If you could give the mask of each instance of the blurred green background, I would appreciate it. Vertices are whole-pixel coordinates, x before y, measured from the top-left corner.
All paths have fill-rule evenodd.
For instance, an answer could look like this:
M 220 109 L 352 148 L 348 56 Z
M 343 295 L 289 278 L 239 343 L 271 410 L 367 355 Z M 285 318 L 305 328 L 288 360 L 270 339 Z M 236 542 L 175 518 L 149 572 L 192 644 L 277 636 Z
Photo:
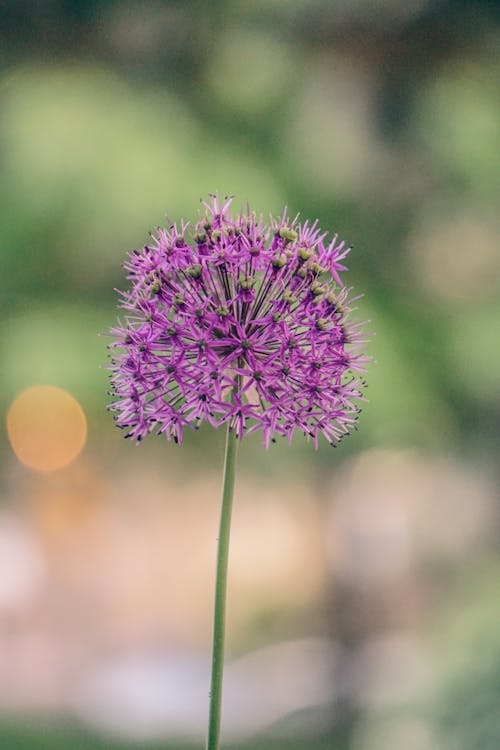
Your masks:
M 254 435 L 241 448 L 230 565 L 228 656 L 223 735 L 227 746 L 268 750 L 496 750 L 500 745 L 500 584 L 498 469 L 500 394 L 500 219 L 499 3 L 482 0 L 309 0 L 156 1 L 10 0 L 0 9 L 0 409 L 2 413 L 0 494 L 0 745 L 22 749 L 202 747 L 206 715 L 214 563 L 223 434 L 207 430 L 188 436 L 182 449 L 153 438 L 139 448 L 124 441 L 106 411 L 105 340 L 97 336 L 116 320 L 116 287 L 123 289 L 125 252 L 144 243 L 151 228 L 169 218 L 194 218 L 201 198 L 216 190 L 267 214 L 288 207 L 353 244 L 346 281 L 365 294 L 358 313 L 373 332 L 368 397 L 358 432 L 336 452 L 297 441 L 265 451 Z M 88 428 L 85 446 L 74 461 L 53 472 L 32 470 L 17 459 L 20 449 L 8 441 L 5 416 L 24 388 L 53 385 L 71 393 L 84 411 Z M 47 402 L 47 434 L 58 429 L 59 412 Z M 21 444 L 32 439 L 29 422 L 17 432 Z

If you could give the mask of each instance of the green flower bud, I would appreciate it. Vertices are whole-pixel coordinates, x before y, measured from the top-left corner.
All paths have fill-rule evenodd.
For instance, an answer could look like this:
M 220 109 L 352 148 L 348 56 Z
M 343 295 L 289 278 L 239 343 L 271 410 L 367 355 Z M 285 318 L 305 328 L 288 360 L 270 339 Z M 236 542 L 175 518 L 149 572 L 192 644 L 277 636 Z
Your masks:
M 295 231 L 291 229 L 286 227 L 279 228 L 279 236 L 287 242 L 293 242 L 297 239 L 298 235 Z
M 313 256 L 313 252 L 311 249 L 305 248 L 299 248 L 297 252 L 298 257 L 303 261 L 307 261 L 308 260 Z
M 254 287 L 255 283 L 255 278 L 251 276 L 240 276 L 239 281 L 239 285 L 242 289 L 247 290 L 251 289 Z
M 275 269 L 279 269 L 283 267 L 286 264 L 287 260 L 285 255 L 282 254 L 272 259 L 272 265 Z
M 161 289 L 161 282 L 159 279 L 155 279 L 152 283 L 151 286 L 151 290 L 153 294 L 159 294 L 159 293 Z
M 193 278 L 197 279 L 201 276 L 202 272 L 202 266 L 199 264 L 194 264 L 194 265 L 188 268 L 187 270 L 187 274 Z
M 290 291 L 286 291 L 283 295 L 282 300 L 286 303 L 290 305 L 291 305 L 297 302 L 298 298 Z
M 309 270 L 314 274 L 312 275 L 318 276 L 326 270 L 326 269 L 316 262 L 314 262 L 309 265 Z
M 337 314 L 341 316 L 345 313 L 345 311 L 341 304 L 338 301 L 335 295 L 331 292 L 326 296 L 326 300 L 330 308 Z

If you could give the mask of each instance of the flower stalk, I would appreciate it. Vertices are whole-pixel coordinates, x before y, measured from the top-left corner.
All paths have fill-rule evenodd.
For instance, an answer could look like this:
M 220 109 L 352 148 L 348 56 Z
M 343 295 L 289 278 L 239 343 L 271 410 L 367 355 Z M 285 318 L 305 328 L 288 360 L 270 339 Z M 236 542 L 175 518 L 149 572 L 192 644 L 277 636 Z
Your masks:
M 235 468 L 237 453 L 238 441 L 234 430 L 228 426 L 227 432 L 223 481 L 222 500 L 218 540 L 213 631 L 212 654 L 212 667 L 210 693 L 209 718 L 207 745 L 207 750 L 219 750 L 219 742 L 221 717 L 225 630 L 227 577 L 230 531 L 235 477 Z

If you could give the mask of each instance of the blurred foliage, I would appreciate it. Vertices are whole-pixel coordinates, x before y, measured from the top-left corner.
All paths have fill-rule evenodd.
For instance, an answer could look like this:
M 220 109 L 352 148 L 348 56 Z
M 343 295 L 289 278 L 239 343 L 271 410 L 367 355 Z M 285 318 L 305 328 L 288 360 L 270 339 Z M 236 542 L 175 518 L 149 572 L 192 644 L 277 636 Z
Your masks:
M 498 379 L 500 366 L 491 355 L 490 338 L 499 310 L 484 298 L 459 322 L 464 300 L 456 299 L 444 313 L 439 295 L 424 295 L 417 274 L 407 275 L 409 242 L 436 198 L 483 206 L 483 225 L 491 226 L 486 207 L 495 205 L 498 170 L 495 143 L 500 117 L 495 101 L 496 66 L 490 4 L 449 3 L 456 15 L 446 16 L 446 4 L 417 6 L 412 12 L 396 4 L 380 5 L 373 29 L 366 28 L 374 7 L 295 3 L 243 9 L 238 3 L 187 4 L 127 3 L 54 3 L 45 9 L 26 3 L 8 4 L 0 121 L 2 251 L 0 257 L 3 317 L 1 399 L 5 407 L 18 387 L 34 380 L 61 383 L 84 399 L 84 406 L 104 418 L 104 379 L 98 368 L 103 356 L 94 332 L 105 329 L 113 316 L 112 286 L 124 286 L 119 266 L 127 249 L 144 243 L 149 229 L 165 217 L 193 216 L 198 198 L 219 188 L 267 213 L 280 211 L 285 202 L 354 243 L 349 281 L 367 294 L 359 315 L 370 317 L 376 335 L 371 346 L 377 360 L 370 374 L 370 402 L 357 446 L 381 442 L 442 446 L 474 444 L 482 430 L 476 413 Z M 431 29 L 438 43 L 425 68 L 419 56 L 396 71 L 387 61 L 399 54 L 395 41 L 424 49 Z M 364 54 L 355 54 L 340 36 L 345 28 L 364 41 Z M 45 33 L 39 37 L 26 22 L 28 12 Z M 473 15 L 468 35 L 457 27 Z M 434 273 L 439 276 L 441 258 L 435 258 Z M 490 288 L 490 298 L 498 292 L 498 283 Z
M 362 24 L 372 6 L 355 8 L 292 4 L 284 17 L 278 5 L 243 14 L 236 4 L 215 3 L 210 14 L 201 4 L 147 4 L 142 14 L 136 4 L 53 3 L 46 15 L 38 9 L 39 22 L 50 32 L 42 47 L 55 53 L 37 58 L 40 41 L 24 26 L 10 26 L 11 35 L 26 45 L 24 59 L 10 52 L 1 87 L 0 149 L 4 179 L 0 215 L 2 227 L 2 307 L 7 314 L 3 350 L 2 400 L 7 403 L 17 386 L 35 377 L 66 384 L 103 412 L 98 396 L 103 384 L 96 367 L 102 357 L 91 336 L 112 317 L 111 286 L 124 284 L 118 267 L 127 248 L 143 243 L 148 229 L 167 212 L 172 217 L 193 215 L 197 198 L 216 189 L 231 192 L 260 210 L 277 212 L 285 202 L 305 216 L 318 215 L 323 226 L 339 232 L 355 244 L 350 281 L 367 293 L 360 314 L 370 316 L 377 337 L 372 346 L 377 362 L 371 374 L 371 402 L 361 439 L 441 445 L 477 435 L 459 428 L 473 427 L 476 402 L 498 377 L 498 365 L 489 359 L 490 321 L 498 320 L 498 310 L 475 305 L 479 326 L 467 316 L 466 325 L 482 332 L 472 340 L 462 326 L 450 353 L 450 320 L 436 314 L 436 299 L 423 299 L 414 278 L 405 277 L 405 248 L 412 226 L 436 195 L 465 193 L 467 203 L 494 203 L 498 174 L 495 143 L 500 117 L 495 101 L 492 40 L 479 49 L 479 38 L 488 39 L 488 4 L 478 5 L 467 56 L 455 57 L 453 32 L 444 22 L 446 4 L 441 6 L 441 53 L 454 61 L 419 74 L 419 60 L 405 75 L 419 80 L 417 89 L 400 79 L 397 94 L 373 100 L 374 87 L 391 90 L 393 72 L 382 65 L 373 71 L 368 58 L 357 57 L 334 41 L 345 23 L 388 54 L 397 34 L 424 38 L 438 11 L 431 6 L 407 15 L 403 7 L 385 11 L 371 37 Z M 321 49 L 309 34 L 298 35 L 298 21 L 307 14 L 308 23 L 323 21 Z M 81 40 L 69 60 L 55 42 L 67 40 L 65 31 Z M 83 341 L 89 365 L 83 373 L 71 351 Z M 23 10 L 34 10 L 29 2 L 9 8 L 13 18 L 24 20 Z M 282 17 L 271 32 L 265 19 Z M 13 339 L 24 353 L 22 358 L 11 351 Z M 455 3 L 465 18 L 471 10 Z M 453 413 L 460 401 L 460 425 Z
M 359 303 L 359 317 L 370 319 L 372 364 L 361 430 L 333 454 L 323 447 L 315 454 L 296 442 L 290 451 L 280 444 L 266 455 L 252 436 L 241 458 L 243 468 L 267 475 L 294 470 L 314 486 L 318 477 L 365 448 L 418 448 L 424 455 L 445 454 L 498 475 L 500 397 L 498 203 L 500 192 L 498 77 L 500 70 L 499 3 L 482 0 L 328 2 L 324 0 L 182 2 L 69 0 L 4 2 L 0 30 L 0 359 L 0 406 L 4 411 L 22 388 L 39 383 L 57 384 L 75 394 L 91 422 L 88 452 L 97 457 L 105 447 L 115 464 L 139 460 L 113 431 L 106 409 L 105 340 L 96 334 L 106 330 L 117 314 L 114 287 L 124 288 L 122 264 L 126 251 L 145 243 L 149 231 L 166 218 L 194 217 L 201 197 L 218 190 L 265 213 L 279 213 L 284 205 L 353 243 L 346 280 L 366 295 Z M 482 552 L 489 562 L 471 570 L 466 558 L 453 571 L 458 580 L 469 573 L 470 592 L 451 602 L 441 587 L 450 622 L 470 624 L 450 639 L 449 662 L 444 655 L 450 623 L 440 620 L 437 652 L 443 679 L 435 705 L 427 709 L 427 726 L 400 730 L 390 742 L 384 722 L 367 717 L 355 740 L 343 729 L 335 740 L 336 749 L 374 750 L 376 724 L 384 750 L 406 745 L 407 737 L 421 737 L 411 749 L 428 750 L 435 730 L 444 750 L 492 750 L 499 746 L 500 642 L 498 638 L 498 591 L 486 583 L 499 574 L 497 555 Z M 67 728 L 11 727 L 0 728 L 0 745 L 22 749 L 123 747 Z M 213 465 L 221 437 L 203 429 L 169 460 L 186 465 Z M 295 747 L 291 741 L 251 746 L 267 750 Z M 333 747 L 333 739 L 306 746 L 313 750 Z M 455 659 L 466 652 L 471 660 L 458 664 Z M 164 444 L 148 448 L 163 456 Z M 0 450 L 8 451 L 2 432 Z
M 477 562 L 465 573 L 462 581 L 455 587 L 450 601 L 435 626 L 436 642 L 436 660 L 440 668 L 441 680 L 436 692 L 432 710 L 441 737 L 457 750 L 493 750 L 498 747 L 500 735 L 500 719 L 498 708 L 500 693 L 500 641 L 498 637 L 499 599 L 499 566 L 496 560 L 486 559 Z M 447 637 L 445 645 L 437 635 L 441 628 L 446 630 Z
M 141 742 L 119 741 L 101 738 L 88 733 L 77 727 L 48 724 L 38 724 L 32 728 L 11 724 L 2 724 L 0 728 L 0 741 L 4 746 L 14 750 L 65 750 L 70 747 L 74 750 L 197 750 L 200 745 L 194 745 L 181 741 Z M 277 740 L 264 740 L 254 739 L 251 743 L 225 744 L 226 750 L 276 750 L 301 750 L 304 746 L 302 741 L 289 738 L 283 741 Z M 308 750 L 330 750 L 334 741 L 336 750 L 346 750 L 345 739 L 340 732 L 333 737 L 321 740 L 307 740 Z

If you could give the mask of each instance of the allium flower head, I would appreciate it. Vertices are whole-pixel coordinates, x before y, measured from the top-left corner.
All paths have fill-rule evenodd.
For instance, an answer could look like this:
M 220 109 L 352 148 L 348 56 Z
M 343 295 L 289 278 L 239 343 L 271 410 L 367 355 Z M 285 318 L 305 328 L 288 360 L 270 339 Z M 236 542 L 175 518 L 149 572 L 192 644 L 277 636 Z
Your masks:
M 317 442 L 321 433 L 333 446 L 355 426 L 364 383 L 360 376 L 368 359 L 363 353 L 362 323 L 348 322 L 354 299 L 339 277 L 349 249 L 335 237 L 327 243 L 317 224 L 288 219 L 286 209 L 280 218 L 267 224 L 251 210 L 230 216 L 231 199 L 220 202 L 216 196 L 203 205 L 201 216 L 193 228 L 184 222 L 160 229 L 142 249 L 133 251 L 125 265 L 131 285 L 130 291 L 121 293 L 124 318 L 112 331 L 111 391 L 116 401 L 110 406 L 118 426 L 127 429 L 127 436 L 140 441 L 150 432 L 164 433 L 167 438 L 181 443 L 184 427 L 197 428 L 204 420 L 215 427 L 228 422 L 240 440 L 244 434 L 261 429 L 266 446 L 279 434 L 291 440 L 296 429 Z

